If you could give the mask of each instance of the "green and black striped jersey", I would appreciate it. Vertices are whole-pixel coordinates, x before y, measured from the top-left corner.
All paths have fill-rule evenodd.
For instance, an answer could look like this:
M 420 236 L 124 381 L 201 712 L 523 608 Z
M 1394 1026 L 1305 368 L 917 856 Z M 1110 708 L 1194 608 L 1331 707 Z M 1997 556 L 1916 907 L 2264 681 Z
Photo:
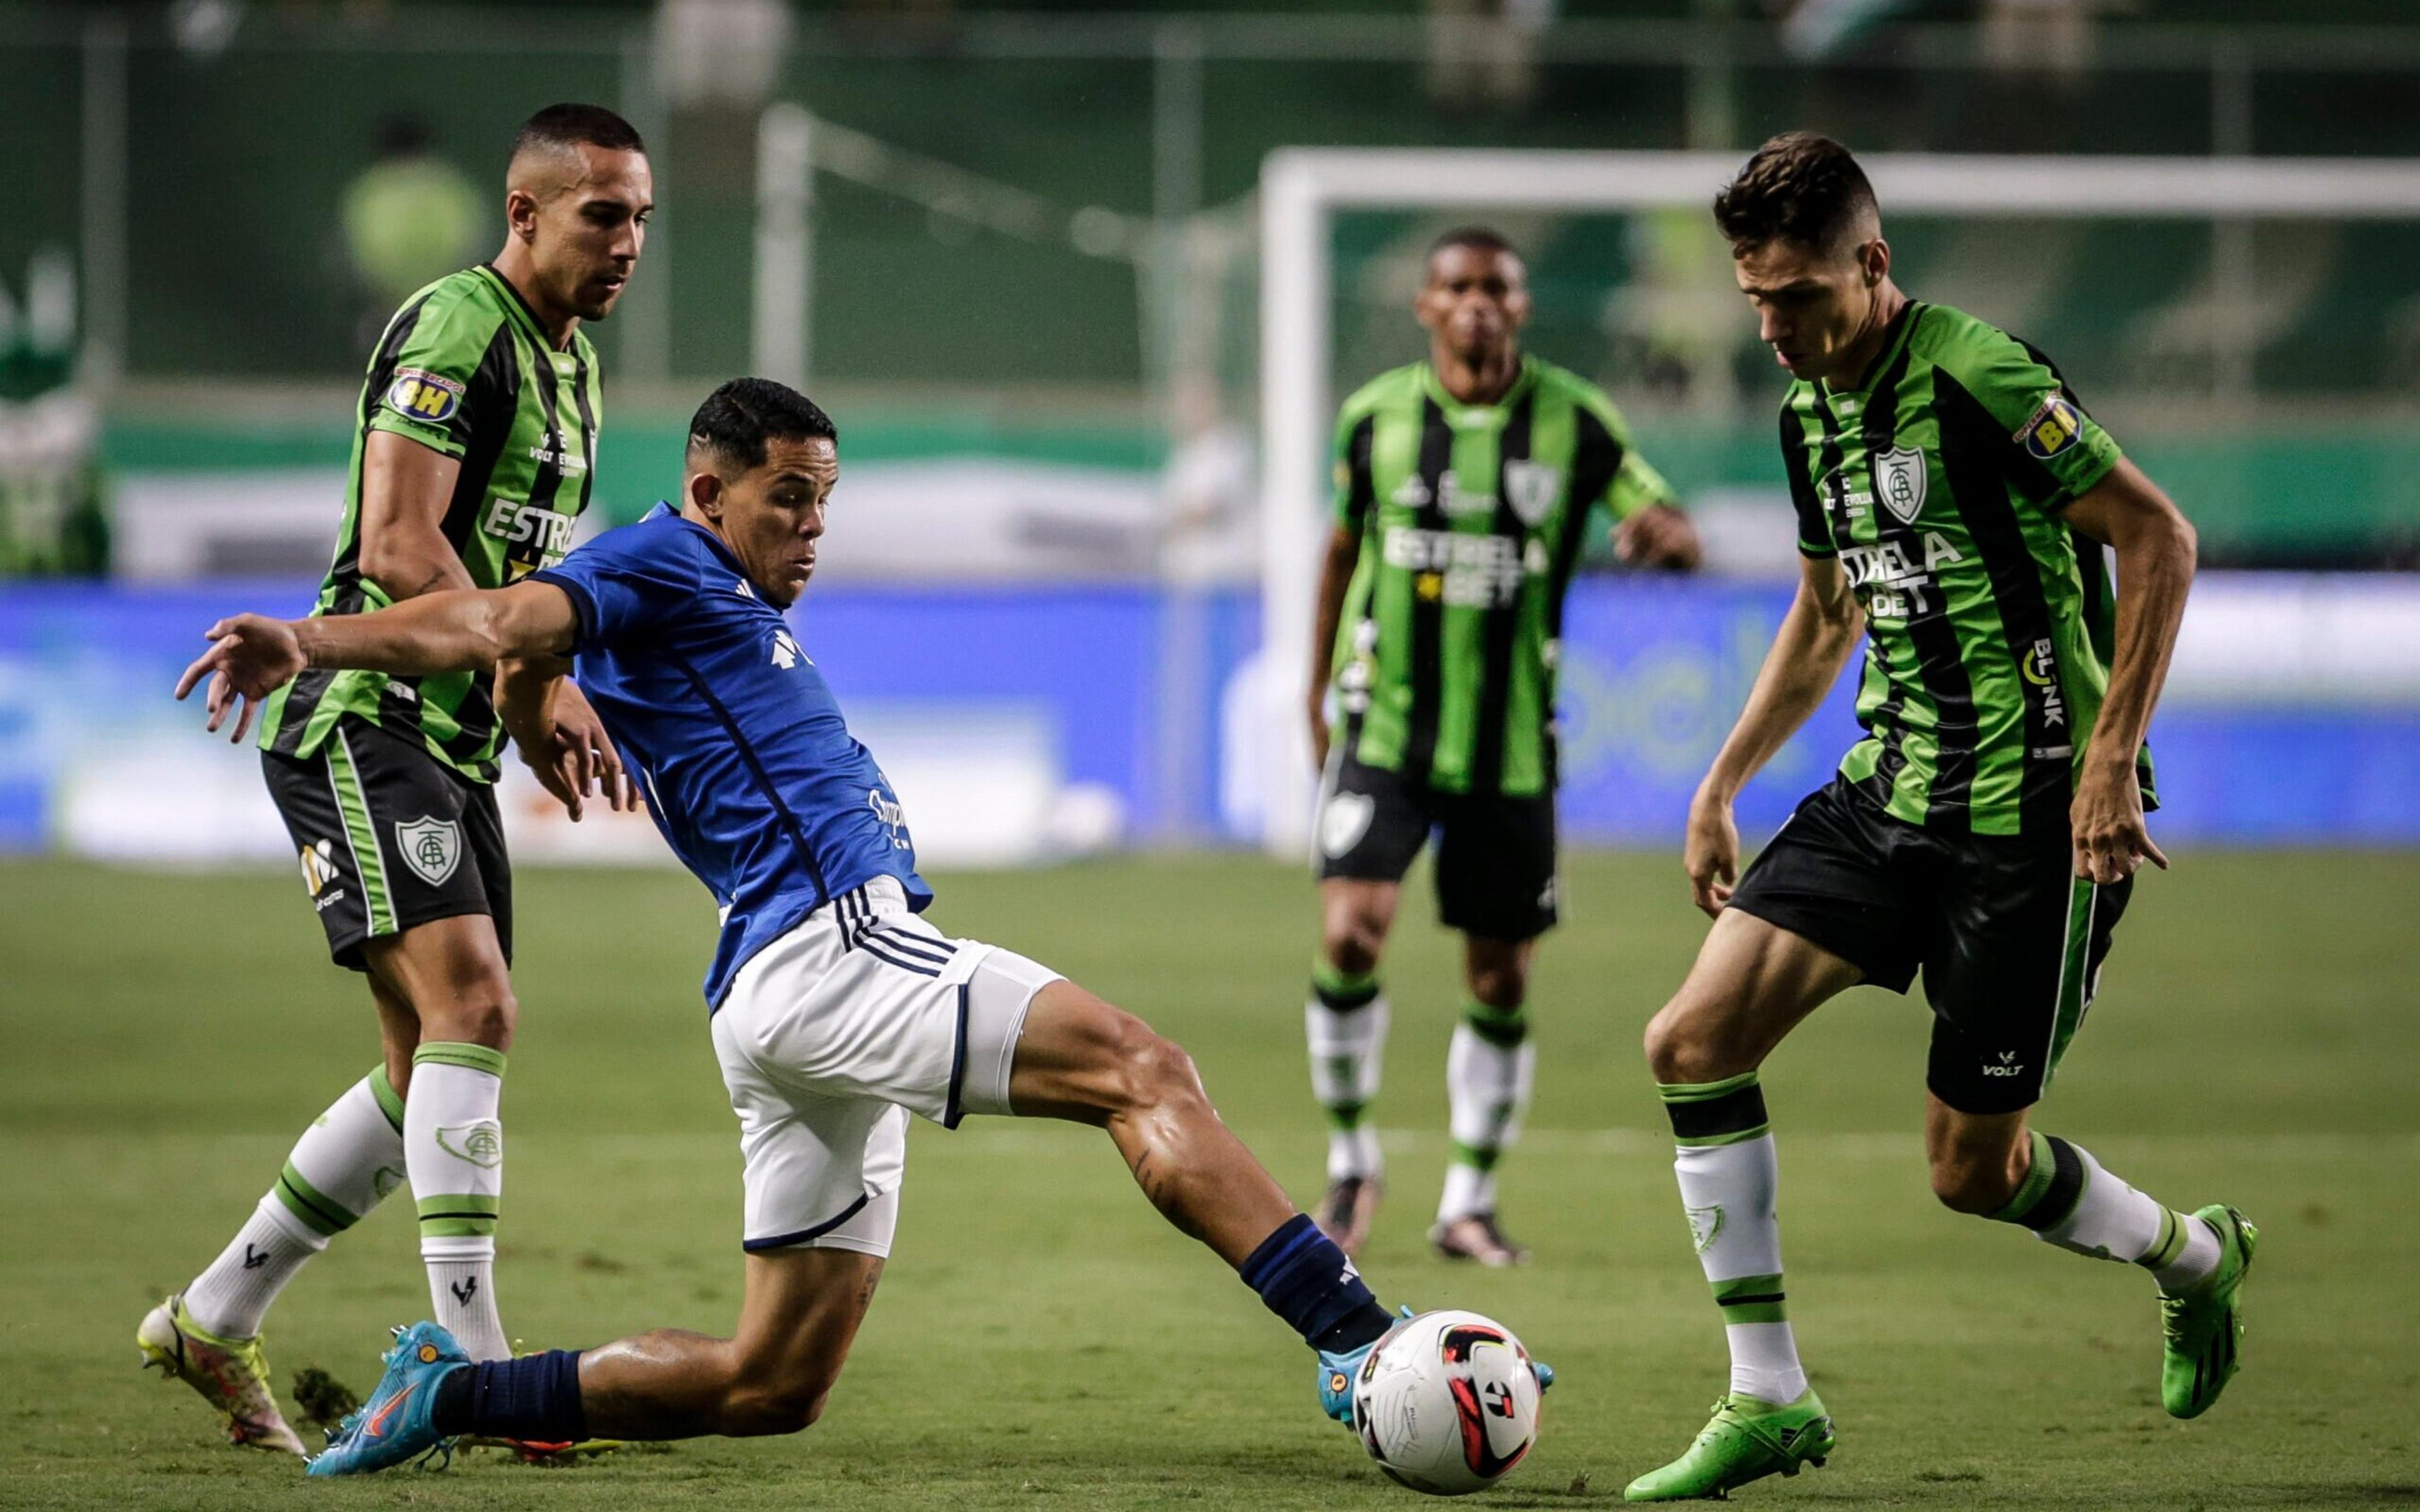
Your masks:
M 1495 404 L 1465 405 L 1449 394 L 1425 362 L 1384 373 L 1345 401 L 1336 431 L 1335 505 L 1340 524 L 1361 538 L 1331 664 L 1345 748 L 1365 764 L 1401 772 L 1443 792 L 1536 795 L 1552 790 L 1555 676 L 1564 597 L 1593 511 L 1602 504 L 1619 519 L 1673 497 L 1663 478 L 1631 448 L 1624 422 L 1603 392 L 1573 373 L 1527 357 L 1512 388 Z
M 312 612 L 316 615 L 353 613 L 387 606 L 389 597 L 360 571 L 362 481 L 365 443 L 372 431 L 389 431 L 460 459 L 460 472 L 441 526 L 477 588 L 501 588 L 560 560 L 569 546 L 573 523 L 588 503 L 601 411 L 596 352 L 584 333 L 575 330 L 567 350 L 555 348 L 520 294 L 491 267 L 482 265 L 441 278 L 408 301 L 389 324 L 370 362 L 357 409 L 348 495 L 334 560 Z M 494 781 L 501 734 L 487 674 L 467 672 L 415 678 L 315 669 L 271 696 L 260 737 L 263 748 L 298 756 L 316 750 L 342 717 L 364 718 L 424 748 L 466 777 Z
M 1779 431 L 1805 554 L 1840 558 L 1865 612 L 1869 639 L 1856 714 L 1869 734 L 1848 752 L 1839 770 L 1902 821 L 1983 835 L 2064 835 L 2073 783 L 2105 691 L 2114 648 L 2114 600 L 2100 545 L 2067 525 L 2060 511 L 2115 469 L 2121 452 L 2040 351 L 1956 309 L 1910 301 L 1860 390 L 1800 380 L 1789 389 Z M 2153 804 L 2149 749 L 2137 758 L 2147 806 Z

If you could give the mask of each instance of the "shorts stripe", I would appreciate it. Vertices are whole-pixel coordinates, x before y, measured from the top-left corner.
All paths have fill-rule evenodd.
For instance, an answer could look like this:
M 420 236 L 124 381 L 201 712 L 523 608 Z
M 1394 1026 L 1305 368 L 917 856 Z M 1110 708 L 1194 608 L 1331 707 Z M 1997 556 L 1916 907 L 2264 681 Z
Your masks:
M 956 1015 L 954 1046 L 942 1121 L 943 1127 L 954 1130 L 961 1123 L 965 1112 L 962 1102 L 963 1082 L 966 1065 L 970 1001 L 970 985 L 961 981 L 956 990 Z
M 860 942 L 861 947 L 870 954 L 889 964 L 930 978 L 938 979 L 940 975 L 940 968 L 922 961 L 892 954 L 870 934 Z
M 752 1253 L 786 1247 L 807 1242 L 843 1225 L 866 1207 L 872 1199 L 871 1193 L 861 1196 L 835 1216 L 811 1227 L 782 1235 L 743 1241 L 743 1251 Z
M 334 733 L 334 739 L 325 746 L 332 788 L 344 824 L 347 841 L 365 896 L 365 919 L 368 933 L 374 937 L 397 933 L 399 928 L 369 807 L 345 732 L 339 726 Z
M 2091 879 L 2078 877 L 2072 881 L 2050 1036 L 2043 1057 L 2041 1085 L 2045 1090 L 2079 1024 L 2086 999 L 2088 972 L 2086 965 L 2096 915 L 2099 887 Z
M 897 925 L 878 926 L 869 933 L 868 938 L 881 943 L 899 953 L 928 961 L 938 966 L 946 966 L 954 953 L 953 949 L 929 937 L 919 935 Z

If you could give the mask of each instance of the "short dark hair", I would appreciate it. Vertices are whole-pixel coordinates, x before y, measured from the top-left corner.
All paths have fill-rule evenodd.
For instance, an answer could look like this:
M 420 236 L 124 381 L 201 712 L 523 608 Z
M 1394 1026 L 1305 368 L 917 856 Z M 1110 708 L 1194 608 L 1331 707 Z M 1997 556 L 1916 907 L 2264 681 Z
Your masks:
M 689 454 L 709 459 L 719 472 L 728 469 L 743 472 L 765 464 L 768 439 L 798 440 L 823 439 L 837 442 L 837 428 L 828 414 L 804 394 L 777 381 L 757 378 L 738 378 L 723 383 L 704 401 L 689 426 Z
M 530 116 L 518 131 L 511 150 L 512 158 L 535 147 L 570 148 L 585 145 L 611 150 L 644 152 L 646 148 L 638 131 L 624 117 L 603 107 L 585 103 L 566 102 L 549 105 Z
M 1798 131 L 1773 137 L 1756 151 L 1730 183 L 1715 194 L 1713 207 L 1715 222 L 1737 252 L 1778 238 L 1807 247 L 1830 248 L 1853 230 L 1865 214 L 1878 212 L 1878 203 L 1867 176 L 1844 145 L 1818 133 Z
M 1431 259 L 1450 248 L 1466 248 L 1480 252 L 1506 254 L 1517 258 L 1522 255 L 1509 239 L 1491 227 L 1473 224 L 1455 226 L 1440 235 L 1431 243 L 1426 256 Z

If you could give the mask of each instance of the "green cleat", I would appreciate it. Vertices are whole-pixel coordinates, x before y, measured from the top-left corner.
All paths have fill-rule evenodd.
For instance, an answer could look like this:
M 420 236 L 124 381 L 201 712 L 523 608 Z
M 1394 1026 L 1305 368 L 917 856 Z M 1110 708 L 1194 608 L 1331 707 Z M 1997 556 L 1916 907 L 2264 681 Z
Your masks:
M 2180 1420 L 2197 1417 L 2214 1404 L 2238 1367 L 2238 1345 L 2244 1330 L 2240 1306 L 2240 1291 L 2250 1271 L 2259 1231 L 2236 1210 L 2220 1204 L 2199 1209 L 2192 1217 L 2211 1224 L 2220 1237 L 2221 1254 L 2218 1268 L 2209 1280 L 2190 1291 L 2160 1297 L 2165 1352 L 2162 1375 L 2162 1398 L 2168 1414 Z
M 1822 1466 L 1837 1443 L 1833 1421 L 1811 1388 L 1791 1403 L 1781 1406 L 1734 1393 L 1716 1405 L 1713 1418 L 1682 1458 L 1632 1482 L 1623 1493 L 1627 1502 L 1649 1502 L 1723 1498 L 1729 1490 L 1773 1474 L 1795 1475 L 1803 1465 Z

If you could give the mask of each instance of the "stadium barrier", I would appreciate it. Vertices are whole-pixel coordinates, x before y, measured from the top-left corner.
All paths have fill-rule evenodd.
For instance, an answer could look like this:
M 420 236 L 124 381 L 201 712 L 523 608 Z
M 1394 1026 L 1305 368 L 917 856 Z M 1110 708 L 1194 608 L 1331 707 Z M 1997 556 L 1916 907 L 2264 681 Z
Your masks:
M 801 638 L 904 797 L 922 852 L 937 865 L 1017 864 L 1129 843 L 1247 841 L 1261 832 L 1262 679 L 1298 675 L 1258 657 L 1260 605 L 1248 590 L 1171 594 L 1155 585 L 961 585 L 836 587 L 813 593 L 797 615 Z M 2398 577 L 2208 574 L 2197 587 L 2178 664 L 2153 733 L 2164 807 L 2159 832 L 2179 841 L 2405 844 L 2420 842 L 2420 584 Z M 287 841 L 262 793 L 255 756 L 202 733 L 199 710 L 170 700 L 173 681 L 213 618 L 242 609 L 299 612 L 311 598 L 308 581 L 273 579 L 160 586 L 0 585 L 0 851 L 54 850 L 149 864 L 284 859 Z M 1563 676 L 1563 823 L 1579 843 L 1672 845 L 1696 782 L 1743 700 L 1790 592 L 1784 583 L 1586 577 L 1573 590 Z M 669 859 L 644 821 L 619 817 L 565 825 L 525 777 L 506 786 L 509 817 L 525 859 L 630 864 Z M 1855 736 L 1849 679 L 1741 801 L 1743 827 L 1769 832 Z M 1180 638 L 1205 674 L 1188 681 L 1200 707 L 1173 708 L 1161 680 L 1171 640 Z

